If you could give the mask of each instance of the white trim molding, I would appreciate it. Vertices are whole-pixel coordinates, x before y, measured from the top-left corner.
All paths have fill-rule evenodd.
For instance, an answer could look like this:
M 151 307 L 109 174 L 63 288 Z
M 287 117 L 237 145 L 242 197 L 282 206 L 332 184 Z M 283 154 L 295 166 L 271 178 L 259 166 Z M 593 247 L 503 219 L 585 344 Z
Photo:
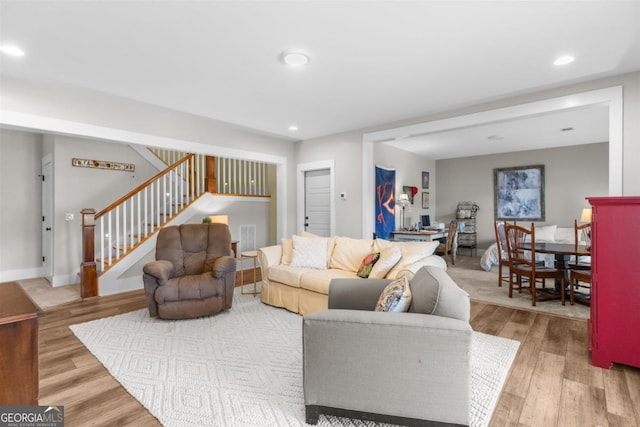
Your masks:
M 362 233 L 363 237 L 371 236 L 375 229 L 374 217 L 375 213 L 375 183 L 374 154 L 375 144 L 396 139 L 409 137 L 413 135 L 447 131 L 465 127 L 476 126 L 489 123 L 515 119 L 587 106 L 597 104 L 604 104 L 609 106 L 609 195 L 618 196 L 623 194 L 623 86 L 614 86 L 606 88 L 532 102 L 491 110 L 394 128 L 364 134 L 362 142 L 363 166 L 363 182 Z

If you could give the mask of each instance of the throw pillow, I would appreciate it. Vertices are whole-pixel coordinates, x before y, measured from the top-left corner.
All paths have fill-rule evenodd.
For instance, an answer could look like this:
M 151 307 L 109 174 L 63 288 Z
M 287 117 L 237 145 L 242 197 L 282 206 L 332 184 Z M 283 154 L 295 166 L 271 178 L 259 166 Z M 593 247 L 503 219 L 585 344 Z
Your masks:
M 400 260 L 387 275 L 387 278 L 396 278 L 402 270 L 406 269 L 415 263 L 433 254 L 440 243 L 437 241 L 426 241 L 424 242 L 396 242 L 401 251 L 402 255 Z
M 369 278 L 379 279 L 384 278 L 391 269 L 400 261 L 401 257 L 401 251 L 399 247 L 394 245 L 389 245 L 380 251 L 380 256 L 378 260 L 373 267 L 369 274 Z
M 460 288 L 444 269 L 431 266 L 425 266 L 420 269 L 412 281 L 411 286 L 413 294 L 413 302 L 410 309 L 411 312 L 426 312 L 431 311 L 433 315 L 454 318 L 468 322 L 470 318 L 470 305 L 469 296 L 467 292 Z M 436 286 L 436 282 L 439 291 L 435 303 L 435 307 L 431 308 L 430 306 L 433 302 L 428 301 L 433 298 Z M 421 289 L 419 285 L 427 285 Z
M 293 253 L 291 263 L 292 267 L 308 268 L 326 270 L 327 266 L 327 250 L 328 238 L 308 238 L 294 235 L 292 236 L 293 244 Z
M 368 278 L 372 269 L 380 257 L 380 253 L 373 253 L 366 256 L 362 262 L 358 271 L 357 272 L 357 276 L 363 278 Z
M 555 242 L 555 236 L 557 225 L 550 225 L 546 226 L 535 227 L 535 238 L 536 242 Z
M 380 296 L 374 311 L 391 312 L 404 312 L 408 311 L 412 298 L 412 296 L 407 277 L 403 276 L 388 284 L 384 289 Z
M 424 314 L 433 314 L 438 303 L 441 287 L 440 282 L 430 274 L 427 268 L 423 267 L 418 270 L 410 282 L 410 286 L 412 293 L 412 303 L 409 311 Z
M 293 251 L 293 239 L 282 238 L 281 240 L 282 254 L 280 264 L 285 265 L 290 265 L 292 257 Z
M 372 250 L 372 240 L 368 239 L 357 239 L 346 237 L 336 237 L 335 241 L 335 245 L 329 261 L 329 267 L 332 268 L 356 273 L 363 258 L 372 252 L 379 252 Z

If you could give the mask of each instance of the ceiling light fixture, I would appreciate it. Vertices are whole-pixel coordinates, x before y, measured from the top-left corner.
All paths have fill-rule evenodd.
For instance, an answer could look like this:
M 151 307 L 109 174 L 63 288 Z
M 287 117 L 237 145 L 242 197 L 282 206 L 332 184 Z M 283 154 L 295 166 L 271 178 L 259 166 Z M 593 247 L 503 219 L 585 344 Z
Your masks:
M 297 49 L 288 49 L 281 53 L 281 58 L 284 63 L 290 66 L 295 67 L 300 67 L 305 65 L 309 63 L 309 57 L 307 53 L 301 50 Z
M 566 65 L 573 62 L 576 58 L 570 55 L 564 55 L 566 56 L 561 56 L 556 59 L 553 64 L 557 66 L 561 66 Z
M 293 132 L 298 131 L 298 126 L 294 125 L 292 125 L 288 127 L 289 131 Z
M 24 56 L 24 51 L 22 50 L 18 47 L 14 45 L 4 45 L 0 47 L 0 51 L 8 55 L 13 56 Z

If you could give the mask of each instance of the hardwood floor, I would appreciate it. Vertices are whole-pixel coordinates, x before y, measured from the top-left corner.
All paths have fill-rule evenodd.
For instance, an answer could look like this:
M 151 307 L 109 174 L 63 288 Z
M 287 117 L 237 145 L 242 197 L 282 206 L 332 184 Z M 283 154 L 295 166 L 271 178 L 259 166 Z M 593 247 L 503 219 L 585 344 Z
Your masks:
M 590 365 L 587 344 L 586 322 L 476 302 L 472 302 L 472 325 L 474 330 L 520 341 L 521 346 L 494 413 L 490 426 L 640 426 L 640 369 L 617 365 L 608 371 Z M 104 425 L 113 426 L 159 426 L 158 421 L 116 381 L 70 331 L 69 325 L 114 315 L 146 307 L 143 290 L 75 302 L 49 309 L 40 320 L 40 405 L 64 405 L 66 426 Z

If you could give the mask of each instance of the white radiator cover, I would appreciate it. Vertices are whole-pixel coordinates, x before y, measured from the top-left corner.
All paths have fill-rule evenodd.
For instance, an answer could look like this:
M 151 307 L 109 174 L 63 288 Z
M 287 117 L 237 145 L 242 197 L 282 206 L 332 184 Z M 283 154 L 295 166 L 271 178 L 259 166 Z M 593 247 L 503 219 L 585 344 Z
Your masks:
M 240 225 L 240 237 L 238 246 L 239 248 L 239 252 L 250 251 L 256 250 L 256 224 L 250 224 L 248 225 Z

